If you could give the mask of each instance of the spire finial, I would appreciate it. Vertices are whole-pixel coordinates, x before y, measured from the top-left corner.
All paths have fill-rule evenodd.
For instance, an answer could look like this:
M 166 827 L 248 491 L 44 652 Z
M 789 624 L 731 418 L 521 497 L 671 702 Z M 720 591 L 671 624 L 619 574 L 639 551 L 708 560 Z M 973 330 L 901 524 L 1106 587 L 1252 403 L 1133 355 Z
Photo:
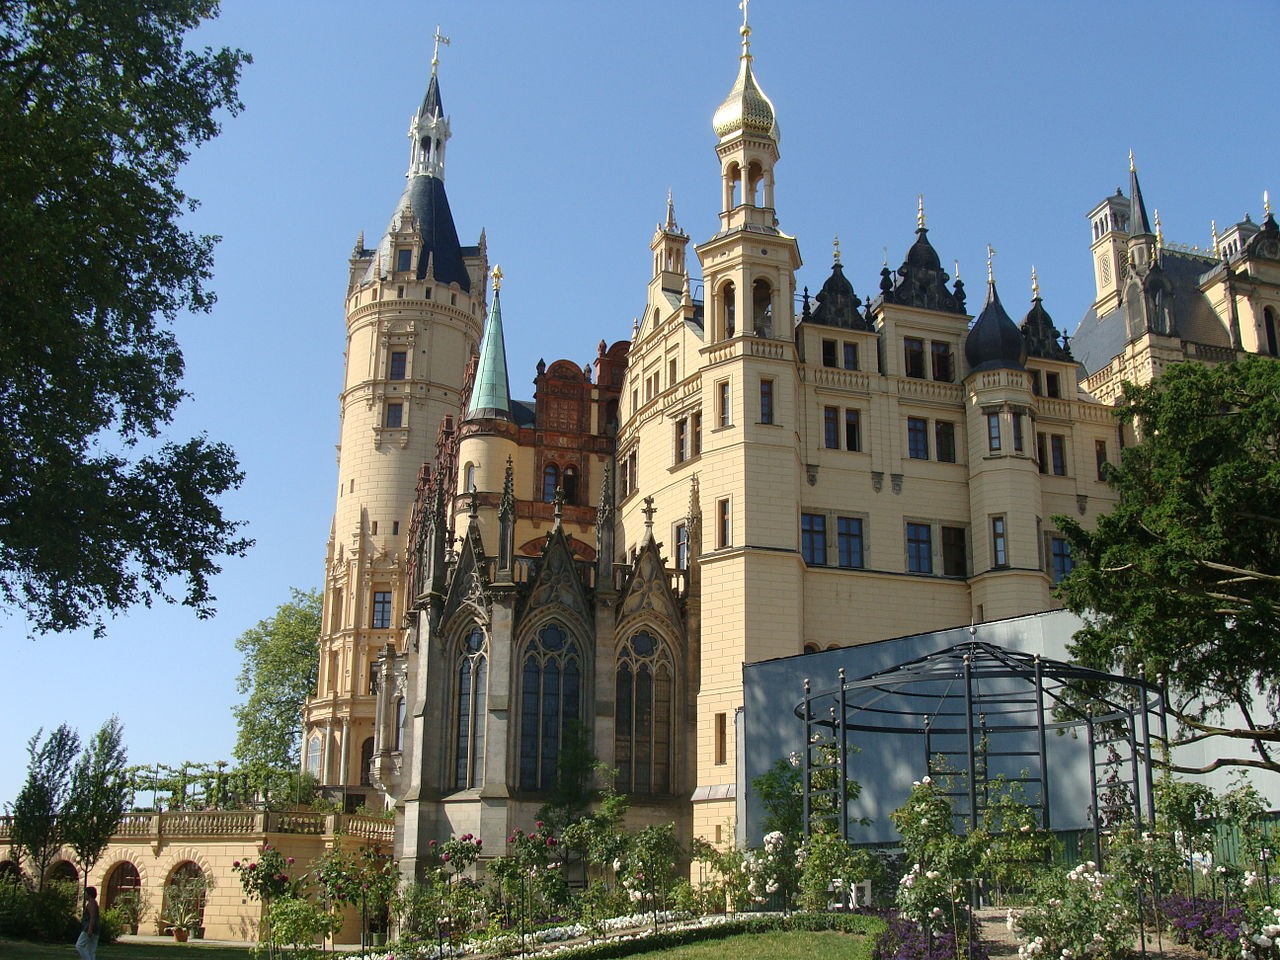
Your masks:
M 651 532 L 653 524 L 653 518 L 655 511 L 653 496 L 648 496 L 643 499 L 642 512 L 645 518 L 645 526 L 646 530 Z
M 434 44 L 433 54 L 431 62 L 431 70 L 433 75 L 436 74 L 439 61 L 439 51 L 441 44 L 448 46 L 451 44 L 451 39 L 441 34 L 439 25 L 437 25 L 435 32 L 433 36 Z
M 882 267 L 887 268 L 888 266 L 887 246 L 883 246 L 882 249 L 883 258 L 882 263 Z
M 1033 300 L 1040 300 L 1040 294 L 1036 267 L 1032 264 L 1031 271 L 1031 281 L 1033 296 Z
M 841 256 L 839 236 L 836 234 L 833 239 L 833 249 L 834 263 L 838 264 L 841 263 Z
M 1220 256 L 1220 244 L 1219 237 L 1216 225 L 1216 220 L 1211 220 L 1211 230 L 1212 250 L 1216 259 Z
M 1154 222 L 1157 253 L 1163 245 L 1163 237 L 1160 216 L 1158 208 L 1154 209 Z
M 960 268 L 958 259 L 953 260 L 954 268 L 953 279 L 959 282 L 960 278 Z
M 669 186 L 667 196 L 667 202 L 666 221 L 663 229 L 669 232 L 674 232 L 679 229 L 674 216 L 674 206 L 672 189 Z
M 1269 190 L 1264 189 L 1263 195 L 1264 205 L 1264 215 L 1269 218 L 1272 214 L 1272 211 L 1269 198 Z
M 1131 173 L 1136 172 L 1136 167 L 1133 150 L 1130 148 L 1128 157 L 1129 161 L 1129 170 Z
M 996 253 L 993 247 L 988 243 L 986 248 L 987 250 L 987 279 L 989 284 L 994 283 L 993 263 L 993 259 Z
M 495 265 L 491 273 L 492 280 L 495 293 L 501 290 L 501 285 L 504 275 L 501 269 L 500 265 Z
M 750 39 L 751 29 L 749 25 L 749 14 L 748 10 L 749 0 L 740 0 L 739 6 L 743 13 L 743 21 L 740 29 L 740 33 L 742 37 L 742 50 L 741 59 L 750 61 L 752 58 L 750 52 Z
M 917 223 L 917 229 L 925 229 L 926 223 L 924 208 L 923 195 L 921 192 L 918 196 Z

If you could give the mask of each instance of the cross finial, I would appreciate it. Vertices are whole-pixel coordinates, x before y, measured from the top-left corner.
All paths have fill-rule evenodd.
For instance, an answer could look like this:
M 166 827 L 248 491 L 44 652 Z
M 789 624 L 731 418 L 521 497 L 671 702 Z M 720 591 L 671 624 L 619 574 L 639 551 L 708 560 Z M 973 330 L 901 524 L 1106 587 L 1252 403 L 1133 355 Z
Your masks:
M 922 193 L 918 195 L 917 224 L 917 229 L 925 229 L 926 225 L 925 215 L 924 210 L 923 195 Z
M 959 281 L 960 279 L 960 268 L 958 259 L 953 260 L 954 268 L 954 272 L 953 276 L 954 280 Z
M 653 517 L 655 512 L 654 499 L 651 495 L 644 498 L 642 512 L 645 517 L 645 523 L 646 529 L 651 529 L 653 525 Z
M 742 58 L 749 60 L 751 59 L 750 50 L 750 39 L 751 29 L 749 25 L 749 14 L 748 10 L 749 0 L 740 0 L 739 6 L 743 13 L 743 21 L 740 29 L 740 33 L 742 37 Z
M 1040 295 L 1037 272 L 1035 266 L 1032 264 L 1031 271 L 1031 281 L 1033 296 L 1033 300 L 1040 300 Z
M 495 265 L 491 273 L 494 291 L 499 292 L 504 275 L 499 265 Z
M 435 74 L 439 63 L 439 51 L 441 44 L 447 46 L 451 44 L 450 38 L 441 34 L 439 25 L 437 25 L 435 32 L 433 36 L 434 42 L 433 56 L 431 62 L 432 73 Z
M 992 246 L 988 242 L 987 247 L 987 275 L 988 283 L 994 283 L 993 264 L 993 259 L 996 254 L 996 252 Z
M 841 263 L 841 255 L 839 238 L 837 233 L 833 239 L 834 263 L 838 264 Z
M 1129 172 L 1136 172 L 1136 168 L 1133 150 L 1131 148 L 1129 151 Z
M 1264 205 L 1264 216 L 1270 217 L 1272 213 L 1269 197 L 1269 191 L 1264 189 L 1263 195 Z

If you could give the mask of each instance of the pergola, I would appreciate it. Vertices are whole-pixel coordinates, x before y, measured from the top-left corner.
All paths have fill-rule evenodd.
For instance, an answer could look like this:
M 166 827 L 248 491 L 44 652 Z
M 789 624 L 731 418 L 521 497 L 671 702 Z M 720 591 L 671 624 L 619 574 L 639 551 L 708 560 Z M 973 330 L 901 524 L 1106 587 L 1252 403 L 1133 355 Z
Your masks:
M 980 641 L 971 627 L 969 641 L 854 680 L 840 668 L 836 687 L 813 691 L 809 678 L 804 681 L 804 697 L 794 710 L 805 726 L 806 745 L 801 758 L 806 833 L 822 819 L 848 839 L 850 822 L 848 780 L 855 775 L 858 749 L 870 746 L 895 750 L 905 764 L 915 757 L 925 775 L 946 776 L 959 831 L 981 826 L 991 783 L 997 780 L 1019 783 L 1045 830 L 1052 827 L 1048 737 L 1053 733 L 1082 738 L 1088 775 L 1096 861 L 1102 862 L 1098 827 L 1130 817 L 1138 830 L 1155 819 L 1150 750 L 1154 740 L 1167 738 L 1161 689 L 1144 679 L 1109 674 Z M 1152 737 L 1152 714 L 1161 732 Z M 894 738 L 887 746 L 879 737 Z

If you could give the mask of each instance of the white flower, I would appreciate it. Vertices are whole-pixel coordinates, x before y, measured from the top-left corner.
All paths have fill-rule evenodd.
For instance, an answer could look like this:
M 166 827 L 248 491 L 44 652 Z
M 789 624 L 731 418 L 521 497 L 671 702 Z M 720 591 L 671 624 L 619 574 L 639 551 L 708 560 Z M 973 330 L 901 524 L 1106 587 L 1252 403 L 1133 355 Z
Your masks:
M 932 782 L 931 777 L 926 775 L 922 779 L 922 784 L 931 784 Z
M 1032 826 L 1029 824 L 1025 824 L 1020 827 L 1020 831 L 1023 833 L 1027 833 L 1032 830 Z
M 799 767 L 801 760 L 799 753 L 792 751 L 788 757 L 788 761 L 792 767 Z

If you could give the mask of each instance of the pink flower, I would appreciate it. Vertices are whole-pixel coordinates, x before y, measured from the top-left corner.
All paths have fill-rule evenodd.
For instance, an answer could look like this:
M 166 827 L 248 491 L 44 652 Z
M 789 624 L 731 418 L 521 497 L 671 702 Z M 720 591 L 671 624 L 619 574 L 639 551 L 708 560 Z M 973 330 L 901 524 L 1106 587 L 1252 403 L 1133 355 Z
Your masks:
M 248 865 L 247 869 L 252 870 L 256 869 L 257 865 L 256 862 L 252 862 Z
M 288 865 L 293 865 L 295 862 L 295 858 L 293 857 L 287 857 L 286 861 Z
M 550 836 L 546 838 L 546 845 L 550 847 L 556 846 L 557 842 L 555 838 Z
M 478 839 L 475 841 L 475 845 L 477 849 L 481 848 L 483 845 L 483 841 Z
M 437 846 L 437 841 L 433 839 L 429 841 L 429 848 L 433 848 Z
M 442 862 L 450 862 L 451 858 L 450 854 L 447 853 L 442 856 Z
M 540 820 L 535 821 L 535 828 L 540 830 L 544 827 L 544 822 Z
M 239 860 L 235 860 L 237 861 L 233 861 L 233 868 L 238 869 L 240 868 L 241 864 Z

